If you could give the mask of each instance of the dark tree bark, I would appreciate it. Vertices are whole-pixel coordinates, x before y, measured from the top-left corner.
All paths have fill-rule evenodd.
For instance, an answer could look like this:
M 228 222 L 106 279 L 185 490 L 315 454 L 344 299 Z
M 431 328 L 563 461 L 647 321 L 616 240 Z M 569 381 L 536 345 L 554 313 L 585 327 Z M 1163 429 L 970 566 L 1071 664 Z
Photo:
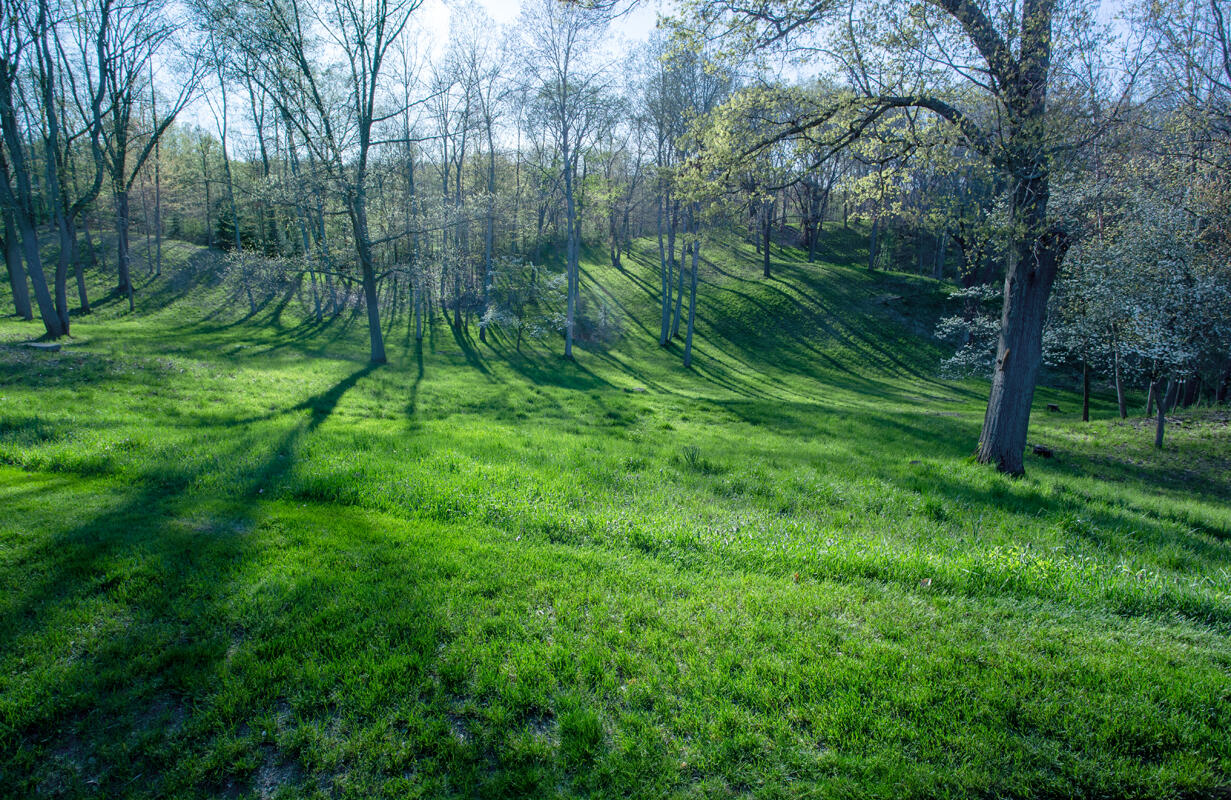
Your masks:
M 35 300 L 48 337 L 55 340 L 65 334 L 47 283 L 42 260 L 36 220 L 36 203 L 33 176 L 26 158 L 26 148 L 18 126 L 12 91 L 17 72 L 15 64 L 0 58 L 0 132 L 3 136 L 5 148 L 0 148 L 0 201 L 12 215 L 20 238 L 28 276 L 35 295 Z M 9 157 L 7 161 L 4 156 L 6 150 Z
M 26 272 L 22 261 L 21 248 L 18 238 L 17 228 L 11 210 L 5 209 L 3 213 L 4 235 L 4 249 L 6 264 L 16 315 L 24 320 L 29 321 L 33 320 L 33 315 Z
M 371 250 L 366 207 L 366 198 L 359 192 L 350 197 L 349 207 L 361 275 L 368 321 L 370 344 L 370 361 L 375 364 L 384 364 L 387 360 L 383 340 L 383 334 L 380 322 L 376 275 Z
M 1087 361 L 1083 358 L 1082 367 L 1082 422 L 1089 422 L 1090 390 L 1090 385 L 1089 366 Z
M 1152 393 L 1157 399 L 1157 415 L 1154 447 L 1162 449 L 1163 445 L 1165 428 L 1165 415 L 1169 407 L 1166 399 L 1172 392 L 1176 382 L 1158 378 L 1152 386 Z
M 1014 243 L 1007 272 L 995 371 L 977 454 L 978 462 L 997 466 L 998 470 L 1013 475 L 1024 474 L 1023 456 L 1031 406 L 1042 356 L 1042 336 L 1048 298 L 1066 245 L 1059 234 L 1022 238 Z M 1021 182 L 1014 197 L 1027 224 L 1038 230 L 1044 221 L 1047 188 L 1045 179 L 1029 179 Z

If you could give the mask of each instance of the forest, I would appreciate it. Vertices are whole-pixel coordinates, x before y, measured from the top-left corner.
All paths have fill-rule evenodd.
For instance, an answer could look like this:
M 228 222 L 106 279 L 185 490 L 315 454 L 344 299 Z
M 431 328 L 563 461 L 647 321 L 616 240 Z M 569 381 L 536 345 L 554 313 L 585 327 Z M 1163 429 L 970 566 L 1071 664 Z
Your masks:
M 0 0 L 0 204 L 7 281 L 0 291 L 0 738 L 0 797 L 1224 797 L 1231 786 L 1231 297 L 1231 5 L 1225 0 L 523 0 L 519 5 L 463 0 Z

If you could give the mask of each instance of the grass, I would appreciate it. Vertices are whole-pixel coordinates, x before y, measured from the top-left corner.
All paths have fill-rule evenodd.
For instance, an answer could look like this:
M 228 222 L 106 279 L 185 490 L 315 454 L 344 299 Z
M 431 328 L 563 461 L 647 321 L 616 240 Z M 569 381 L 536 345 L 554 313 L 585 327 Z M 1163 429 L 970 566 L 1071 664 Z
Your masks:
M 1160 454 L 1136 421 L 1118 422 L 1109 397 L 1095 396 L 1095 423 L 1081 424 L 1074 393 L 1041 389 L 1031 437 L 1056 449 L 1015 482 L 970 463 L 986 387 L 933 377 L 943 351 L 927 335 L 944 302 L 939 285 L 923 278 L 863 271 L 856 236 L 833 232 L 821 265 L 775 250 L 774 279 L 760 279 L 757 255 L 737 242 L 709 247 L 693 370 L 680 367 L 680 347 L 658 348 L 652 248 L 634 252 L 621 273 L 593 259 L 583 265 L 586 302 L 613 310 L 623 335 L 565 363 L 549 341 L 517 351 L 498 334 L 486 346 L 436 320 L 417 346 L 404 311 L 388 318 L 389 366 L 369 367 L 360 315 L 314 323 L 295 296 L 271 298 L 256 315 L 212 270 L 213 256 L 183 245 L 170 250 L 165 277 L 141 286 L 136 316 L 114 297 L 74 324 L 75 339 L 55 355 L 16 346 L 35 326 L 4 320 L 0 329 L 0 558 L 0 794 L 16 797 L 512 797 L 1211 797 L 1231 792 L 1231 425 L 1216 410 L 1186 414 Z

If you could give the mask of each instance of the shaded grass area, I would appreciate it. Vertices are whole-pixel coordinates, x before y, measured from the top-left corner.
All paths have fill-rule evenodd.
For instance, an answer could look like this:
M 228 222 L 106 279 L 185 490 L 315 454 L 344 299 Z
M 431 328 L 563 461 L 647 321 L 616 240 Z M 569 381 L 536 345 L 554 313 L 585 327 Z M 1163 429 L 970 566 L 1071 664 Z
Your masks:
M 172 249 L 164 277 L 144 287 L 137 316 L 106 299 L 58 355 L 0 344 L 0 351 L 0 573 L 0 791 L 16 796 L 880 796 L 1207 796 L 1228 791 L 1231 723 L 1231 436 L 1224 414 L 1196 411 L 1172 429 L 1169 449 L 1153 452 L 1149 432 L 1112 419 L 1111 398 L 1095 397 L 1096 422 L 1082 426 L 1074 413 L 1036 416 L 1033 435 L 1058 451 L 1015 482 L 968 463 L 981 420 L 985 387 L 933 377 L 942 350 L 925 335 L 944 305 L 939 285 L 924 279 L 857 269 L 858 238 L 835 231 L 821 265 L 775 248 L 774 279 L 760 280 L 756 253 L 738 241 L 708 248 L 693 371 L 681 369 L 678 344 L 658 348 L 654 253 L 634 251 L 624 271 L 585 263 L 585 305 L 614 312 L 623 335 L 562 362 L 552 341 L 515 348 L 496 330 L 487 345 L 435 318 L 419 344 L 404 313 L 388 316 L 390 366 L 365 365 L 364 325 L 349 312 L 320 324 L 302 314 L 302 289 L 267 301 L 254 317 L 200 249 Z M 1072 393 L 1044 388 L 1036 401 L 1078 411 Z M 5 320 L 0 337 L 13 343 L 31 327 Z
M 1226 654 L 1219 634 L 1185 626 L 1075 612 L 1059 604 L 959 597 L 930 589 L 851 579 L 796 580 L 737 570 L 683 570 L 641 554 L 529 541 L 495 529 L 403 519 L 330 505 L 263 501 L 238 505 L 147 496 L 109 482 L 32 477 L 6 469 L 0 490 L 11 513 L 48 522 L 44 537 L 7 550 L 5 572 L 22 569 L 25 581 L 5 584 L 4 699 L 8 789 L 28 793 L 167 795 L 254 794 L 371 796 L 759 795 L 837 792 L 877 796 L 1004 793 L 1154 796 L 1208 787 L 1225 762 Z

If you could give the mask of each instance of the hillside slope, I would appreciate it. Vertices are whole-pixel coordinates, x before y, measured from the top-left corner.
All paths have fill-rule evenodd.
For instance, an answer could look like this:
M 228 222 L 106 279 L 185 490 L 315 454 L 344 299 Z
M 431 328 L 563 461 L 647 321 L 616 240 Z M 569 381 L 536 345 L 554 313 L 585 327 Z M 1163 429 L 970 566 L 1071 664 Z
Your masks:
M 592 258 L 582 265 L 586 307 L 606 306 L 620 334 L 562 361 L 559 340 L 529 341 L 519 354 L 506 336 L 454 331 L 437 314 L 419 346 L 405 309 L 387 319 L 389 366 L 366 365 L 365 325 L 358 312 L 316 324 L 295 293 L 262 302 L 255 315 L 207 251 L 171 247 L 164 276 L 140 287 L 137 315 L 113 296 L 75 323 L 74 339 L 55 355 L 19 347 L 36 325 L 3 320 L 0 328 L 0 690 L 0 792 L 18 796 L 632 796 L 655 797 L 1216 796 L 1231 780 L 1231 485 L 1231 426 L 1215 412 L 1191 414 L 1161 454 L 1101 396 L 1088 426 L 1073 413 L 1036 414 L 1032 436 L 1057 450 L 1015 482 L 971 463 L 986 387 L 934 376 L 943 351 L 928 336 L 944 298 L 933 280 L 862 270 L 855 235 L 833 232 L 821 265 L 777 249 L 769 281 L 746 244 L 707 245 L 693 369 L 682 369 L 679 344 L 658 347 L 656 251 L 644 241 L 618 271 Z M 1074 396 L 1052 388 L 1035 399 L 1077 411 Z

